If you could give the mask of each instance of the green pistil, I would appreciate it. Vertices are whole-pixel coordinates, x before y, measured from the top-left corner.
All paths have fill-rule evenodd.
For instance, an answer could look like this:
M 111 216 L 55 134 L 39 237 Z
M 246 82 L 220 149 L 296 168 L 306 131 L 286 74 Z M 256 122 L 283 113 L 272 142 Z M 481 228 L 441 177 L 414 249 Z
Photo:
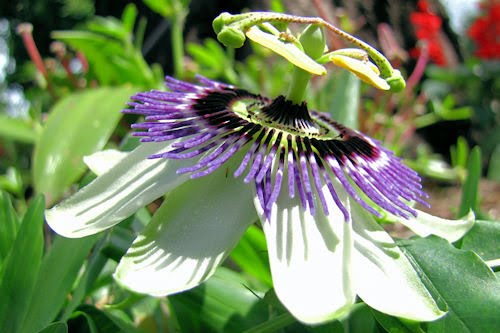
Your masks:
M 287 94 L 286 99 L 291 101 L 295 104 L 300 104 L 305 100 L 305 96 L 308 83 L 312 76 L 310 73 L 305 71 L 298 67 L 294 66 L 291 83 Z
M 338 138 L 339 133 L 328 124 L 321 120 L 313 117 L 308 127 L 297 128 L 290 124 L 287 124 L 270 119 L 266 114 L 261 111 L 265 104 L 252 98 L 243 98 L 233 102 L 230 106 L 230 108 L 239 118 L 244 119 L 249 122 L 267 128 L 272 128 L 279 131 L 296 136 L 322 139 L 320 140 L 334 139 Z M 286 112 L 285 108 L 282 112 Z
M 309 25 L 304 30 L 299 39 L 305 53 L 314 60 L 315 60 L 322 56 L 326 44 L 323 29 L 316 25 Z M 296 104 L 300 104 L 305 100 L 305 96 L 308 83 L 312 76 L 310 73 L 305 71 L 298 67 L 294 67 L 294 71 L 292 75 L 292 79 L 286 98 Z

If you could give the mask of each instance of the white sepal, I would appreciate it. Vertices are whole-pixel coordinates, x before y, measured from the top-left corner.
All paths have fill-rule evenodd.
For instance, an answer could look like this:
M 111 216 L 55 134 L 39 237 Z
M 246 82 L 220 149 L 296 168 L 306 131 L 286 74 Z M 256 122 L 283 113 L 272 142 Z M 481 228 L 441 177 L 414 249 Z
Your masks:
M 83 159 L 84 162 L 91 171 L 98 176 L 103 174 L 108 171 L 116 165 L 128 155 L 128 153 L 112 149 L 107 150 L 100 151 L 90 155 L 84 156 Z
M 397 222 L 404 225 L 421 237 L 425 237 L 433 234 L 445 239 L 450 242 L 454 242 L 463 237 L 473 226 L 475 221 L 475 216 L 472 210 L 461 219 L 454 220 L 445 219 L 417 210 L 417 216 L 406 219 L 391 215 L 387 218 L 392 222 Z
M 131 215 L 140 208 L 174 188 L 188 179 L 188 175 L 177 175 L 176 170 L 181 167 L 192 164 L 190 160 L 148 159 L 148 156 L 168 150 L 170 145 L 164 143 L 147 143 L 139 146 L 106 172 L 101 175 L 89 184 L 67 199 L 46 212 L 46 221 L 54 231 L 63 236 L 73 238 L 82 237 L 97 233 L 114 225 Z
M 257 217 L 252 203 L 251 188 L 240 180 L 226 175 L 226 167 L 222 167 L 213 174 L 201 178 L 188 181 L 169 194 L 144 231 L 134 242 L 120 262 L 114 276 L 120 284 L 134 291 L 155 296 L 163 296 L 183 291 L 195 287 L 210 277 L 236 244 L 250 224 L 256 221 Z
M 418 321 L 433 321 L 443 316 L 445 312 L 441 311 L 409 261 L 404 254 L 397 246 L 392 239 L 370 215 L 359 206 L 352 204 L 354 234 L 353 275 L 356 292 L 365 303 L 379 311 L 395 316 Z

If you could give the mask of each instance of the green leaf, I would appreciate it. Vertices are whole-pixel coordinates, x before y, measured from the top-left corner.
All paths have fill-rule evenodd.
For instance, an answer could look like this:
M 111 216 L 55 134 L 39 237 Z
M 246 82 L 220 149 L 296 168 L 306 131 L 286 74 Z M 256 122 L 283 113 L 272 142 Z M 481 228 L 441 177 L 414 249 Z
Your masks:
M 0 332 L 7 332 L 12 333 L 19 332 L 31 302 L 35 284 L 39 270 L 43 251 L 43 224 L 44 220 L 43 216 L 45 203 L 43 197 L 40 196 L 32 201 L 22 221 L 11 251 L 8 256 L 5 263 L 2 279 L 0 282 L 0 293 L 1 297 L 0 308 Z
M 413 329 L 405 325 L 401 320 L 397 318 L 372 309 L 371 310 L 373 315 L 377 321 L 387 332 L 392 333 L 408 333 L 423 332 L 418 330 Z M 418 325 L 417 323 L 413 325 Z M 364 331 L 359 331 L 362 332 Z
M 125 8 L 122 15 L 122 21 L 124 30 L 127 31 L 130 36 L 132 36 L 133 31 L 137 16 L 138 13 L 137 8 L 133 3 L 129 3 Z
M 500 182 L 500 144 L 498 144 L 494 150 L 491 156 L 490 163 L 488 171 L 488 179 L 495 181 Z
M 461 243 L 461 249 L 474 251 L 477 254 L 485 261 L 499 259 L 500 257 L 500 247 L 498 241 L 500 238 L 500 222 L 496 221 L 476 221 L 473 228 L 471 229 L 463 239 Z
M 166 18 L 170 17 L 173 14 L 174 10 L 172 5 L 172 1 L 166 0 L 143 0 L 144 3 L 153 11 L 157 13 Z
M 360 80 L 354 75 L 348 71 L 342 70 L 338 70 L 329 80 L 320 98 L 320 107 L 325 109 L 332 114 L 335 120 L 346 126 L 354 129 L 358 128 L 358 114 L 360 97 Z
M 249 329 L 244 331 L 244 333 L 270 333 L 279 332 L 285 328 L 295 324 L 295 326 L 303 326 L 298 324 L 296 319 L 292 315 L 288 313 L 282 313 L 284 314 L 277 315 L 264 322 Z M 305 327 L 301 327 L 301 331 L 305 330 Z
M 245 234 L 231 253 L 231 259 L 246 272 L 255 277 L 261 282 L 263 283 L 268 287 L 272 287 L 272 281 L 267 254 L 267 249 L 265 237 L 261 229 L 253 225 L 248 228 Z
M 465 138 L 461 136 L 457 139 L 457 143 L 456 146 L 452 146 L 450 149 L 450 154 L 452 163 L 451 163 L 453 167 L 460 167 L 465 169 L 467 166 L 467 160 L 469 153 L 469 149 L 468 144 Z
M 82 52 L 86 57 L 88 61 L 92 72 L 102 85 L 121 85 L 127 83 L 147 89 L 157 87 L 158 83 L 153 73 L 139 51 L 133 47 L 130 41 L 131 37 L 124 29 L 120 21 L 116 20 L 111 22 L 103 21 L 99 26 L 96 22 L 92 27 L 92 31 L 79 31 L 75 30 L 67 31 L 57 31 L 52 33 L 52 37 L 62 41 L 73 48 Z M 101 18 L 101 21 L 107 19 Z
M 134 327 L 132 322 L 125 318 L 127 317 L 118 311 L 104 310 L 97 309 L 96 307 L 89 305 L 83 305 L 78 308 L 69 322 L 70 329 L 71 327 L 71 321 L 77 321 L 81 316 L 85 319 L 88 327 L 88 331 L 97 333 L 101 332 L 132 333 L 139 333 L 143 332 Z
M 200 286 L 187 292 L 171 296 L 168 298 L 183 332 L 206 332 L 216 331 L 237 332 L 254 326 L 267 320 L 268 316 L 267 306 L 259 297 L 246 287 L 246 282 L 239 274 L 223 267 L 220 267 L 212 278 Z
M 474 147 L 471 152 L 469 158 L 467 170 L 468 170 L 467 177 L 463 186 L 462 193 L 462 197 L 459 209 L 458 216 L 463 216 L 467 214 L 471 209 L 477 214 L 479 213 L 478 200 L 478 196 L 479 182 L 481 175 L 481 152 L 479 147 Z
M 0 175 L 0 190 L 4 190 L 11 193 L 16 194 L 17 197 L 22 197 L 24 189 L 23 183 L 23 179 L 21 174 L 21 170 L 14 167 L 8 167 L 4 175 Z
M 77 239 L 70 239 L 57 236 L 50 250 L 43 260 L 35 286 L 33 296 L 28 313 L 26 317 L 23 332 L 29 333 L 38 331 L 52 321 L 60 311 L 67 298 L 83 264 L 98 237 L 93 236 Z
M 377 323 L 371 310 L 365 303 L 359 303 L 355 305 L 353 310 L 350 314 L 346 325 L 349 329 L 349 332 L 355 333 L 358 332 L 360 333 L 365 332 L 376 332 Z
M 16 238 L 17 233 L 19 226 L 19 222 L 15 214 L 14 209 L 11 202 L 10 196 L 2 191 L 0 191 L 0 268 L 10 252 L 11 252 L 11 248 Z
M 102 240 L 92 253 L 87 263 L 85 271 L 82 275 L 78 282 L 78 285 L 74 289 L 71 299 L 69 303 L 65 308 L 63 313 L 61 316 L 61 320 L 66 320 L 71 317 L 73 313 L 83 301 L 84 299 L 92 289 L 95 282 L 100 275 L 105 265 L 108 261 L 108 258 L 102 254 L 101 250 L 103 241 Z
M 42 134 L 35 147 L 33 173 L 35 187 L 38 192 L 46 194 L 49 204 L 54 201 L 73 183 L 82 175 L 86 168 L 83 162 L 83 156 L 93 153 L 103 148 L 113 131 L 121 116 L 120 110 L 124 107 L 129 96 L 137 90 L 132 87 L 124 87 L 114 88 L 105 87 L 69 95 L 54 106 L 44 127 Z
M 39 333 L 66 333 L 68 332 L 68 328 L 66 323 L 64 322 L 55 322 L 42 329 L 44 330 L 39 331 Z
M 433 296 L 445 301 L 448 307 L 448 313 L 444 318 L 428 324 L 428 333 L 495 332 L 500 325 L 500 283 L 490 269 L 474 252 L 457 249 L 444 240 L 437 237 L 431 237 L 412 241 L 407 241 L 400 244 L 414 264 L 418 272 L 423 275 L 423 279 L 430 282 L 439 294 Z
M 23 119 L 13 118 L 3 114 L 0 114 L 0 137 L 17 141 L 25 143 L 33 143 L 37 140 L 38 133 L 33 127 L 31 123 Z

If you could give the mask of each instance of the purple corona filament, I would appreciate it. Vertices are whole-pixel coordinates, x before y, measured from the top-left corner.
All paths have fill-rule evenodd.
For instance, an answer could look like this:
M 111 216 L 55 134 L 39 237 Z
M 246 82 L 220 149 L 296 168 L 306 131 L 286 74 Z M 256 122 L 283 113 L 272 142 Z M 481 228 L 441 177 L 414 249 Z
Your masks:
M 426 194 L 422 191 L 418 174 L 404 165 L 393 153 L 380 146 L 378 142 L 331 119 L 327 114 L 309 110 L 305 102 L 299 105 L 286 100 L 283 96 L 271 99 L 204 78 L 198 77 L 199 85 L 180 81 L 167 76 L 166 84 L 170 91 L 153 91 L 135 94 L 129 104 L 132 108 L 122 112 L 144 115 L 146 121 L 131 126 L 138 131 L 133 134 L 141 137 L 144 142 L 174 141 L 168 150 L 150 158 L 193 159 L 192 166 L 179 169 L 177 173 L 189 173 L 191 178 L 206 176 L 219 168 L 239 151 L 244 153 L 234 177 L 242 176 L 245 183 L 254 183 L 261 206 L 268 218 L 282 188 L 287 188 L 290 198 L 298 195 L 304 209 L 308 209 L 314 215 L 318 208 L 326 214 L 330 214 L 325 196 L 331 196 L 346 220 L 350 219 L 349 212 L 337 195 L 332 180 L 337 179 L 352 199 L 374 215 L 381 216 L 374 206 L 401 217 L 408 218 L 417 213 L 407 203 L 414 200 L 425 205 Z M 316 207 L 314 202 L 319 202 L 322 207 Z

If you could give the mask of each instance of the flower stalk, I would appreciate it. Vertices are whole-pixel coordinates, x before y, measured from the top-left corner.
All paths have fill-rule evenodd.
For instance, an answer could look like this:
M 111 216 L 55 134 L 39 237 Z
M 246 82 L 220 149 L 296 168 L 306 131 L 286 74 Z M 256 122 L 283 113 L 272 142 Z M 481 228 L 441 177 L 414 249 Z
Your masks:
M 392 92 L 401 92 L 405 87 L 405 82 L 400 72 L 392 67 L 389 61 L 377 50 L 368 44 L 347 33 L 318 17 L 303 17 L 292 15 L 278 13 L 260 12 L 255 12 L 246 14 L 232 15 L 228 13 L 223 13 L 214 20 L 213 26 L 219 40 L 227 46 L 236 47 L 241 47 L 246 39 L 245 35 L 252 27 L 262 25 L 266 23 L 271 23 L 286 24 L 293 23 L 313 25 L 327 29 L 346 41 L 359 48 L 365 51 L 377 66 L 380 72 L 380 77 L 387 82 Z
M 311 57 L 313 60 L 319 58 L 322 54 L 326 46 L 323 31 L 318 25 L 309 25 L 304 30 L 299 40 L 303 47 L 304 53 Z M 294 69 L 291 82 L 287 96 L 287 99 L 296 104 L 300 104 L 304 101 L 307 87 L 309 81 L 312 77 L 312 74 L 294 65 Z

